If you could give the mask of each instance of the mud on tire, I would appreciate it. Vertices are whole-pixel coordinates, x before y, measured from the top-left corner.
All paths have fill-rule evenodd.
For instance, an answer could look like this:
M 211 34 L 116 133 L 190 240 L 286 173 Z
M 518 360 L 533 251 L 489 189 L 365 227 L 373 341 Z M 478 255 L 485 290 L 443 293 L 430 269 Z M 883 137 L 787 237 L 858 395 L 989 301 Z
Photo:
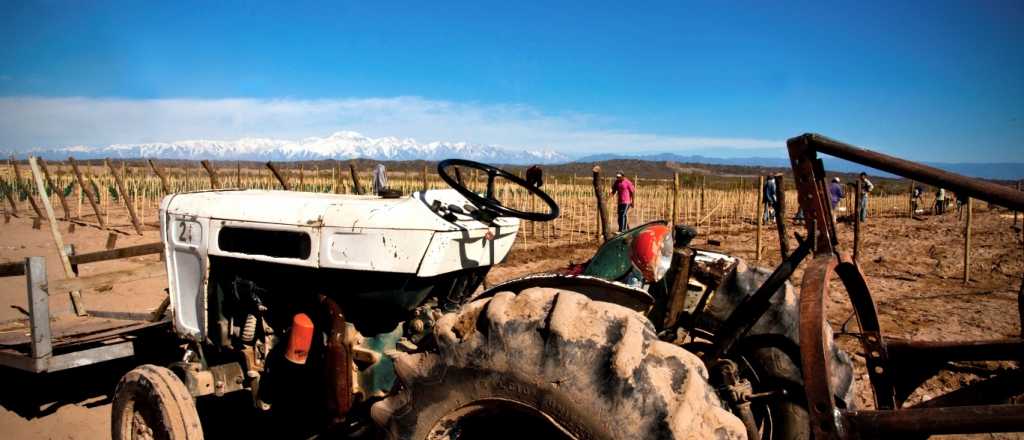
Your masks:
M 457 313 L 445 315 L 434 329 L 438 352 L 395 355 L 395 369 L 402 386 L 398 393 L 374 405 L 370 414 L 392 439 L 448 438 L 449 434 L 459 434 L 469 415 L 505 410 L 530 414 L 580 439 L 607 439 L 744 438 L 744 425 L 723 407 L 714 390 L 707 383 L 707 370 L 696 356 L 676 346 L 658 340 L 648 319 L 618 305 L 592 301 L 579 294 L 544 288 L 531 288 L 516 294 L 506 292 L 468 304 Z M 489 438 L 504 434 L 492 431 Z
M 111 432 L 113 440 L 144 439 L 197 440 L 203 439 L 203 433 L 194 400 L 181 380 L 168 369 L 152 365 L 142 365 L 130 371 L 120 380 L 115 392 L 111 414 Z

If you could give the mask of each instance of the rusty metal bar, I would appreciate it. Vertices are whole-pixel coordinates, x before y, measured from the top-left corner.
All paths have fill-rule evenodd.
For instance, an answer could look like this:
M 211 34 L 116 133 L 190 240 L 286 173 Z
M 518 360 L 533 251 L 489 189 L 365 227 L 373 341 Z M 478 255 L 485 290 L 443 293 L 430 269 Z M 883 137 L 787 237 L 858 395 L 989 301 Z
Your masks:
M 803 139 L 813 149 L 822 153 L 932 185 L 950 189 L 957 193 L 1019 211 L 1024 211 L 1024 192 L 1017 191 L 1012 188 L 961 175 L 843 143 L 818 134 L 808 133 L 789 140 Z
M 325 389 L 327 420 L 329 426 L 334 426 L 344 421 L 346 415 L 352 407 L 352 356 L 350 344 L 346 336 L 346 319 L 340 306 L 334 301 L 325 295 L 319 295 L 319 301 L 323 309 L 323 320 L 320 324 L 326 327 L 326 347 L 324 372 L 326 384 Z
M 803 275 L 799 304 L 800 325 L 799 336 L 803 378 L 808 410 L 813 421 L 811 428 L 816 439 L 838 438 L 842 429 L 835 417 L 838 410 L 830 382 L 831 349 L 825 337 L 823 326 L 825 315 L 825 300 L 828 296 L 829 285 L 828 280 L 836 264 L 836 256 L 829 254 L 820 254 L 811 261 Z
M 816 241 L 815 254 L 829 253 L 833 252 L 838 243 L 834 220 L 832 216 L 830 199 L 825 188 L 825 178 L 821 162 L 804 138 L 792 138 L 787 143 L 796 187 L 798 191 L 797 201 L 804 214 L 808 234 L 812 234 L 812 225 L 816 225 L 817 231 L 813 231 Z
M 892 338 L 885 338 L 885 343 L 891 358 L 919 362 L 928 359 L 935 359 L 951 361 L 1018 360 L 1024 352 L 1024 339 L 1018 338 L 1010 338 L 986 341 L 916 341 Z
M 909 408 L 897 410 L 867 411 L 855 411 L 844 414 L 852 429 L 862 438 L 893 438 L 900 434 L 925 434 L 929 435 L 944 434 L 959 434 L 989 432 L 1011 432 L 1024 431 L 1024 405 L 980 405 L 937 408 Z

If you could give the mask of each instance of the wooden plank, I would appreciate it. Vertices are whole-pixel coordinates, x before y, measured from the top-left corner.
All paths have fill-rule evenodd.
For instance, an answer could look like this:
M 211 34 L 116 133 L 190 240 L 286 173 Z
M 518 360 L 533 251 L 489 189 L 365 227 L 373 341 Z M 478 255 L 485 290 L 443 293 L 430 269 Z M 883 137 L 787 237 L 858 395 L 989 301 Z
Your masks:
M 129 341 L 125 341 L 116 344 L 106 345 L 56 356 L 49 359 L 46 371 L 53 372 L 123 358 L 134 355 L 133 342 Z
M 89 253 L 70 256 L 70 263 L 76 265 L 126 258 L 145 255 L 156 254 L 163 252 L 164 246 L 162 242 L 155 242 L 145 244 L 113 249 Z
M 123 283 L 165 275 L 165 265 L 161 262 L 156 262 L 133 269 L 106 273 L 72 279 L 59 280 L 49 284 L 48 289 L 51 292 L 57 292 L 77 290 L 82 290 L 104 286 Z
M 52 343 L 49 310 L 49 295 L 44 286 L 47 281 L 45 257 L 28 257 L 25 262 L 27 273 L 28 302 L 31 333 L 31 354 L 34 359 L 38 359 L 50 356 L 52 352 Z
M 25 266 L 23 262 L 11 262 L 0 264 L 0 277 L 20 276 L 25 274 Z

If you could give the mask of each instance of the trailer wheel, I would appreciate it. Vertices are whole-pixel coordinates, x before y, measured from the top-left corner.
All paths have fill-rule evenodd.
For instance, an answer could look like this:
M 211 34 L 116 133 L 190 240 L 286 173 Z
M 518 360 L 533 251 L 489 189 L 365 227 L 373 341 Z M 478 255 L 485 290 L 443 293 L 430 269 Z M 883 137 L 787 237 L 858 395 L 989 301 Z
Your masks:
M 744 438 L 744 425 L 724 407 L 707 380 L 707 371 L 699 358 L 677 346 L 658 340 L 648 319 L 624 307 L 591 300 L 582 295 L 549 288 L 529 288 L 517 295 L 507 291 L 468 304 L 456 313 L 445 315 L 434 329 L 437 351 L 395 355 L 395 370 L 402 386 L 394 395 L 372 406 L 371 415 L 391 439 L 560 438 L 617 439 Z
M 128 372 L 118 383 L 113 400 L 111 419 L 112 440 L 148 439 L 167 440 L 203 440 L 203 433 L 194 400 L 181 380 L 168 369 L 152 365 L 142 365 Z

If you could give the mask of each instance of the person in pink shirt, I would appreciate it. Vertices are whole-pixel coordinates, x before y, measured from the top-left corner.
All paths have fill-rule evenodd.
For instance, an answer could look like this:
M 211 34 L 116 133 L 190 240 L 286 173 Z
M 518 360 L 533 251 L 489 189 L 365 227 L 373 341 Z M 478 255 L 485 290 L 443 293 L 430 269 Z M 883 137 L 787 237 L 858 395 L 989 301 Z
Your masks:
M 618 195 L 618 219 L 619 233 L 628 229 L 628 221 L 627 217 L 629 208 L 633 207 L 635 191 L 635 186 L 630 180 L 625 177 L 622 171 L 616 172 L 616 181 L 613 183 L 611 193 Z

